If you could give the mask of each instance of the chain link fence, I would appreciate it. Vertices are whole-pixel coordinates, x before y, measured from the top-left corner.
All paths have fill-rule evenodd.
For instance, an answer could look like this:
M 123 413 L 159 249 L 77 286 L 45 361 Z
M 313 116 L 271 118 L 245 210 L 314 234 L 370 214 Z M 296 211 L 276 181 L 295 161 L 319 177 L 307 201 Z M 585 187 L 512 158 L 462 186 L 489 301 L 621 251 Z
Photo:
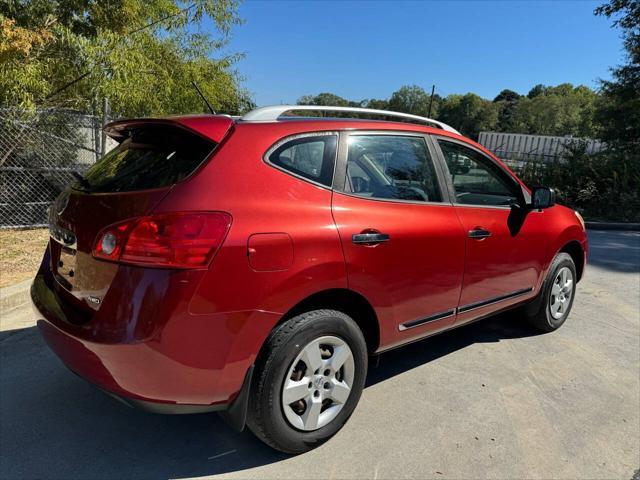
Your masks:
M 18 228 L 47 226 L 47 208 L 66 186 L 75 180 L 76 175 L 84 172 L 108 150 L 112 141 L 104 136 L 102 130 L 104 119 L 70 110 L 52 109 L 29 111 L 12 108 L 0 108 L 0 228 Z

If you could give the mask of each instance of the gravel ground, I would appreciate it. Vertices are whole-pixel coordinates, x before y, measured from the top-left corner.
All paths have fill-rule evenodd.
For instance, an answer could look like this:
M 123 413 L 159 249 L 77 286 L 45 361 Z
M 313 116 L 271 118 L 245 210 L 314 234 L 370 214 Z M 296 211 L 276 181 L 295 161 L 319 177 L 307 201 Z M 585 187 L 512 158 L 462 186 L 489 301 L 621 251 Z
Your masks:
M 47 229 L 31 229 L 29 230 L 0 230 L 0 288 L 12 285 L 30 278 L 34 276 L 39 266 L 49 237 Z
M 123 478 L 378 478 L 497 479 L 530 478 L 576 479 L 637 478 L 640 456 L 640 234 L 629 232 L 590 232 L 591 256 L 588 273 L 579 286 L 573 312 L 565 325 L 556 333 L 540 335 L 523 325 L 515 314 L 502 315 L 382 355 L 379 367 L 371 369 L 362 399 L 351 420 L 330 442 L 307 454 L 291 457 L 270 450 L 248 433 L 232 433 L 216 415 L 162 416 L 143 413 L 118 404 L 67 371 L 42 342 L 35 326 L 0 332 L 0 478 L 118 479 Z M 14 312 L 18 326 L 30 313 Z M 3 318 L 3 326 L 11 325 L 12 318 Z

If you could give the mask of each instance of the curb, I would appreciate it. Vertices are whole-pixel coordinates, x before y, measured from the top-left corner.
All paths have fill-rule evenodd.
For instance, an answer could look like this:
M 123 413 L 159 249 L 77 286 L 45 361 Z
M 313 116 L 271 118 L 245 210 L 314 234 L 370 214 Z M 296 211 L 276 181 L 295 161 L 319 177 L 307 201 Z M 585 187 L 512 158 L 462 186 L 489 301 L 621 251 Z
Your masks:
M 8 287 L 0 288 L 0 312 L 4 315 L 10 310 L 23 305 L 29 302 L 29 291 L 32 280 L 27 280 Z
M 607 222 L 585 221 L 586 228 L 593 230 L 608 230 L 631 231 L 640 231 L 640 223 L 633 223 L 611 222 Z

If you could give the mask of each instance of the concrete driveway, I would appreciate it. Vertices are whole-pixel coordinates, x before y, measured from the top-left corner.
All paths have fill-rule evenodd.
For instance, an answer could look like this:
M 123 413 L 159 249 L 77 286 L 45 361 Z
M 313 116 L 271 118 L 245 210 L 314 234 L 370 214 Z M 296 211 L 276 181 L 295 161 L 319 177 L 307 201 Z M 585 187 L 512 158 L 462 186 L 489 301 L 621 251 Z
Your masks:
M 337 436 L 315 451 L 292 458 L 269 449 L 247 432 L 240 434 L 230 431 L 216 415 L 161 416 L 135 411 L 117 403 L 67 371 L 42 342 L 34 326 L 0 332 L 0 478 L 174 478 L 220 476 L 242 478 L 631 478 L 640 464 L 640 234 L 629 232 L 590 232 L 591 254 L 589 271 L 580 285 L 572 314 L 565 326 L 553 334 L 539 335 L 522 324 L 514 313 L 488 320 L 382 355 L 379 368 L 371 368 L 366 389 L 354 416 Z M 14 311 L 13 316 L 24 319 L 29 313 Z M 12 318 L 4 316 L 2 325 L 11 325 Z

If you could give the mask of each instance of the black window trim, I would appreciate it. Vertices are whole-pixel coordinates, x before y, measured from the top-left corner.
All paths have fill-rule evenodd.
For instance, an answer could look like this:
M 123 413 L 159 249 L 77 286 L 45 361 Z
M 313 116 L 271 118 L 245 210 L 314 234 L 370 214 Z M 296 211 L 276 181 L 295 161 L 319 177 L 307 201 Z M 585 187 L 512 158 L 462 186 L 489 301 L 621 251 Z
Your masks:
M 523 205 L 526 201 L 526 191 L 514 176 L 482 151 L 476 147 L 466 142 L 451 137 L 431 134 L 431 140 L 434 148 L 437 152 L 437 156 L 442 169 L 445 173 L 445 182 L 453 205 L 457 207 L 483 208 L 488 209 L 507 210 L 511 210 L 511 206 L 469 204 L 455 202 L 456 197 L 455 188 L 451 179 L 451 175 L 443 153 L 438 142 L 440 140 L 460 145 L 478 153 L 492 165 L 507 182 L 511 183 L 516 191 L 519 203 Z
M 430 134 L 421 132 L 401 130 L 362 130 L 350 129 L 340 131 L 340 137 L 338 148 L 336 167 L 334 171 L 333 190 L 337 193 L 367 201 L 434 206 L 452 206 L 452 198 L 446 181 L 446 177 L 440 164 L 441 162 L 437 152 L 429 138 Z M 422 138 L 433 163 L 436 176 L 437 185 L 441 193 L 442 201 L 432 201 L 410 200 L 367 197 L 358 195 L 345 191 L 347 163 L 348 149 L 348 142 L 350 137 L 355 136 L 374 136 L 372 135 L 400 137 L 417 137 Z
M 278 170 L 288 175 L 327 190 L 331 190 L 335 180 L 338 152 L 339 152 L 340 132 L 332 130 L 330 131 L 319 131 L 301 132 L 283 137 L 277 141 L 267 149 L 263 156 L 263 162 L 269 166 Z M 314 180 L 294 172 L 270 161 L 269 158 L 274 152 L 287 143 L 291 141 L 307 138 L 318 137 L 326 137 L 329 136 L 336 136 L 336 152 L 334 156 L 333 163 L 332 181 L 330 185 Z

